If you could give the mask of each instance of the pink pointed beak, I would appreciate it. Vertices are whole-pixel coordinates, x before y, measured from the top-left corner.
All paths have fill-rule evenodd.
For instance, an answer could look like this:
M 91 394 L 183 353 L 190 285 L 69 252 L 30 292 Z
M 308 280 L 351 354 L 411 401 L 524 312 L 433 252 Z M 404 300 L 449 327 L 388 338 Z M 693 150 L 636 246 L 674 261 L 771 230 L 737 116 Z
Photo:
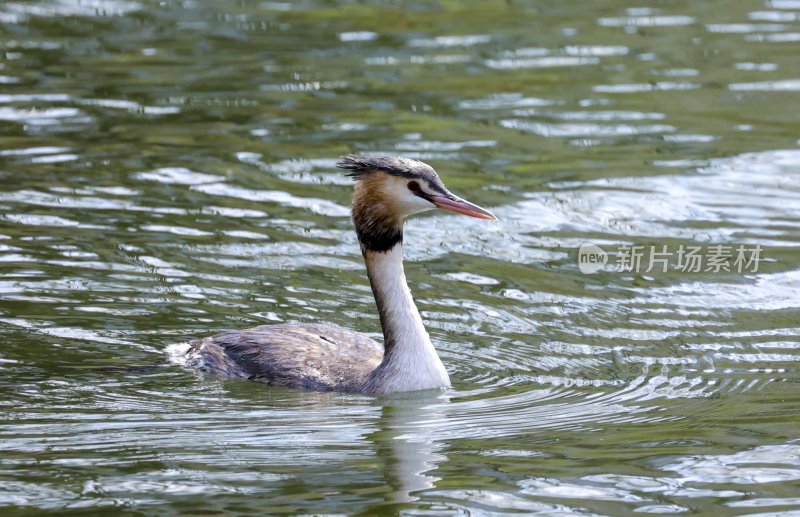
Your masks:
M 437 195 L 428 195 L 428 199 L 437 207 L 444 210 L 481 219 L 493 220 L 497 220 L 496 216 L 490 212 L 472 203 L 454 196 L 448 197 Z

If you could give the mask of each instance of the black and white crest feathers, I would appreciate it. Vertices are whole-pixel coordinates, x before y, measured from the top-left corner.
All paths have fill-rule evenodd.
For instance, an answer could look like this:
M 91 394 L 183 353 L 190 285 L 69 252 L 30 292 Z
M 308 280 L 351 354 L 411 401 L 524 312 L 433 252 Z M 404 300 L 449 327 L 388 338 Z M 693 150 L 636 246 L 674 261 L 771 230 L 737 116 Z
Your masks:
M 411 179 L 425 179 L 435 190 L 445 190 L 443 185 L 435 170 L 429 165 L 420 161 L 408 158 L 396 156 L 384 157 L 377 157 L 351 154 L 342 157 L 337 166 L 348 171 L 347 175 L 358 181 L 369 175 L 380 172 L 395 176 Z

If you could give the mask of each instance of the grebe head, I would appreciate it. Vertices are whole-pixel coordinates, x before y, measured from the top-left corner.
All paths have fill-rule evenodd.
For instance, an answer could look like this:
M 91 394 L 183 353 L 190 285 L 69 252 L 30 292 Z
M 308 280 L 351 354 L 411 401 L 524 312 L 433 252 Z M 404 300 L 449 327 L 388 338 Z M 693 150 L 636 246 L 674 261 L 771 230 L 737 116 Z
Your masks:
M 449 192 L 434 169 L 426 163 L 403 157 L 376 157 L 347 155 L 336 165 L 349 171 L 348 175 L 356 180 L 352 209 L 353 217 L 360 243 L 365 250 L 386 251 L 402 240 L 402 227 L 407 216 L 436 208 L 482 219 L 497 219 L 492 213 Z

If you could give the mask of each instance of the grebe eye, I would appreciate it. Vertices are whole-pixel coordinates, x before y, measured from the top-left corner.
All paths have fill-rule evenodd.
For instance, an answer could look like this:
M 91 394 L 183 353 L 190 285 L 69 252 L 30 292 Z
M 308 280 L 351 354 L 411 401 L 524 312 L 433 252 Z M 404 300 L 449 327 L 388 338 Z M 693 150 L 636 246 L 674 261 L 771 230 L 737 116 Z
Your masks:
M 408 188 L 411 192 L 416 193 L 420 192 L 421 188 L 418 182 L 416 181 L 410 181 L 407 185 Z

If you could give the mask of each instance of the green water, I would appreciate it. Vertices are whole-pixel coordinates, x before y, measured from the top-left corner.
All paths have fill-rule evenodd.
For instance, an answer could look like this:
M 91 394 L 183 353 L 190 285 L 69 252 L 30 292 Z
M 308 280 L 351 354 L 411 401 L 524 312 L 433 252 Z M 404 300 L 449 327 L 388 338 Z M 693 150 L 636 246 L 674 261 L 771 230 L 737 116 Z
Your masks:
M 800 146 L 800 1 L 558 2 L 554 1 L 268 2 L 44 0 L 3 2 L 0 12 L 0 513 L 79 515 L 345 514 L 466 515 L 800 514 Z M 410 220 L 406 231 L 407 273 L 420 310 L 455 386 L 448 392 L 387 398 L 298 392 L 198 376 L 177 366 L 132 369 L 164 360 L 166 346 L 223 330 L 277 322 L 331 322 L 378 336 L 380 330 L 347 210 L 352 187 L 333 165 L 346 152 L 399 154 L 429 161 L 451 190 L 495 212 L 501 221 L 488 222 L 435 213 Z M 679 272 L 674 257 L 667 271 L 617 271 L 620 245 L 761 248 L 757 270 Z M 585 275 L 578 266 L 578 247 L 591 242 L 611 253 L 605 270 Z

